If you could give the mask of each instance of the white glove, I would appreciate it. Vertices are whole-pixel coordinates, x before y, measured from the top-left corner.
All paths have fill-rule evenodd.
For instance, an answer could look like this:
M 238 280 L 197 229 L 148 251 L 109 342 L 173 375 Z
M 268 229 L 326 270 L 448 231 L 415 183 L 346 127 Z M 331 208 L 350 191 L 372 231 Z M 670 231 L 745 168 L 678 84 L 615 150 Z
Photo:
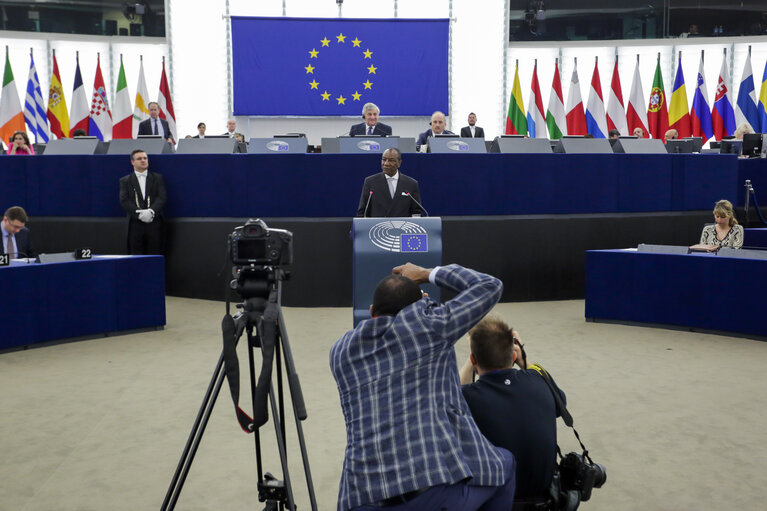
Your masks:
M 145 209 L 143 210 L 139 210 L 138 213 L 139 220 L 145 223 L 151 223 L 153 216 L 151 210 Z

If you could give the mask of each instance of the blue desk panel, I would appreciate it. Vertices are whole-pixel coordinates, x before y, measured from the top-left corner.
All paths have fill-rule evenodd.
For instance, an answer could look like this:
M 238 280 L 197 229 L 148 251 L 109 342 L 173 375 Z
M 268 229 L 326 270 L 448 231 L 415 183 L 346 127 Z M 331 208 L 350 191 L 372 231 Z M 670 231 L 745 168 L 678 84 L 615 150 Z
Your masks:
M 157 327 L 165 324 L 165 297 L 164 258 L 160 256 L 102 257 L 86 261 L 37 264 L 15 264 L 0 268 L 0 294 L 7 298 L 0 310 L 0 322 L 3 326 L 3 333 L 0 337 L 0 349 L 56 340 L 134 329 Z
M 735 203 L 742 194 L 742 176 L 767 174 L 767 160 L 742 160 L 726 155 L 549 154 L 405 154 L 401 170 L 419 181 L 424 205 L 432 216 L 510 215 L 710 210 L 716 201 L 725 197 Z M 167 217 L 350 217 L 355 214 L 364 177 L 380 171 L 380 154 L 296 154 L 274 155 L 242 154 L 197 155 L 150 155 L 150 168 L 164 175 L 168 192 Z M 118 179 L 132 171 L 128 155 L 44 155 L 2 158 L 0 162 L 0 204 L 22 204 L 31 216 L 70 216 L 115 217 L 124 216 L 118 201 Z
M 767 336 L 767 322 L 764 317 L 764 284 L 767 280 L 767 260 L 746 259 L 696 253 L 685 255 L 639 253 L 630 250 L 601 250 L 586 252 L 586 318 L 641 322 Z

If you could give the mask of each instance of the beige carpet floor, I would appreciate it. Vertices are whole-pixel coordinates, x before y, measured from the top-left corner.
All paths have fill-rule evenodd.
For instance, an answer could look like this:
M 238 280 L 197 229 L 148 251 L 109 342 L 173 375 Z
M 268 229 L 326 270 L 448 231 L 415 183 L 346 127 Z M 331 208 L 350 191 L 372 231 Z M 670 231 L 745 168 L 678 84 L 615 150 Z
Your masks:
M 501 304 L 495 309 L 521 332 L 530 359 L 547 367 L 565 392 L 579 432 L 595 460 L 607 466 L 607 483 L 582 508 L 598 510 L 685 510 L 764 509 L 767 496 L 765 414 L 767 342 L 690 332 L 584 322 L 584 301 Z M 168 297 L 166 330 L 81 341 L 0 354 L 0 510 L 29 511 L 150 510 L 160 507 L 221 350 L 220 320 L 224 310 L 223 303 Z M 287 328 L 310 417 L 303 424 L 319 510 L 334 510 L 345 443 L 345 431 L 336 388 L 328 367 L 329 346 L 351 325 L 351 309 L 288 309 L 284 310 Z M 236 422 L 228 389 L 224 386 L 177 506 L 178 510 L 263 509 L 256 494 L 256 460 L 253 437 L 242 433 Z M 310 509 L 293 420 L 287 422 L 291 474 L 299 510 Z M 265 470 L 281 475 L 271 422 L 261 429 Z M 565 453 L 578 447 L 572 434 L 560 424 L 559 441 Z M 247 376 L 247 349 L 242 341 L 239 350 L 242 372 Z M 459 363 L 468 355 L 464 339 L 457 344 Z M 249 391 L 243 390 L 242 404 L 249 411 Z

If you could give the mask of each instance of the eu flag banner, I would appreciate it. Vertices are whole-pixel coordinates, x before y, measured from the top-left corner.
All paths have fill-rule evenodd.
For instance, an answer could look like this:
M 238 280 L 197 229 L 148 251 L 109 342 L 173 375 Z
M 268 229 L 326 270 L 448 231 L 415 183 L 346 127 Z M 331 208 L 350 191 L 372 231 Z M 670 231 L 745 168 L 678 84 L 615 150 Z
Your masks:
M 428 252 L 428 234 L 402 234 L 400 239 L 401 243 L 401 252 Z
M 386 116 L 430 116 L 436 109 L 448 113 L 448 47 L 449 21 L 444 19 L 346 19 L 232 17 L 234 115 L 286 115 L 319 116 L 361 115 L 362 105 L 368 102 L 376 103 Z

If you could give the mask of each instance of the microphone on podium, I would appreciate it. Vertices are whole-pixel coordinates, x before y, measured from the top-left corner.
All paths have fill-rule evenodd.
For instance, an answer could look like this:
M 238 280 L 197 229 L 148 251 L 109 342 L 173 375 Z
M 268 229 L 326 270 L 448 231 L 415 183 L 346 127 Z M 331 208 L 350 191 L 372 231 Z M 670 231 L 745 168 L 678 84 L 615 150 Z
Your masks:
M 403 191 L 401 194 L 402 196 L 406 196 L 410 198 L 416 205 L 420 207 L 423 212 L 424 212 L 425 216 L 429 216 L 428 212 L 425 209 L 410 193 L 410 192 Z
M 365 208 L 363 212 L 363 217 L 367 217 L 367 211 L 370 203 L 371 197 L 372 199 L 373 191 L 371 190 L 369 190 L 369 194 Z

